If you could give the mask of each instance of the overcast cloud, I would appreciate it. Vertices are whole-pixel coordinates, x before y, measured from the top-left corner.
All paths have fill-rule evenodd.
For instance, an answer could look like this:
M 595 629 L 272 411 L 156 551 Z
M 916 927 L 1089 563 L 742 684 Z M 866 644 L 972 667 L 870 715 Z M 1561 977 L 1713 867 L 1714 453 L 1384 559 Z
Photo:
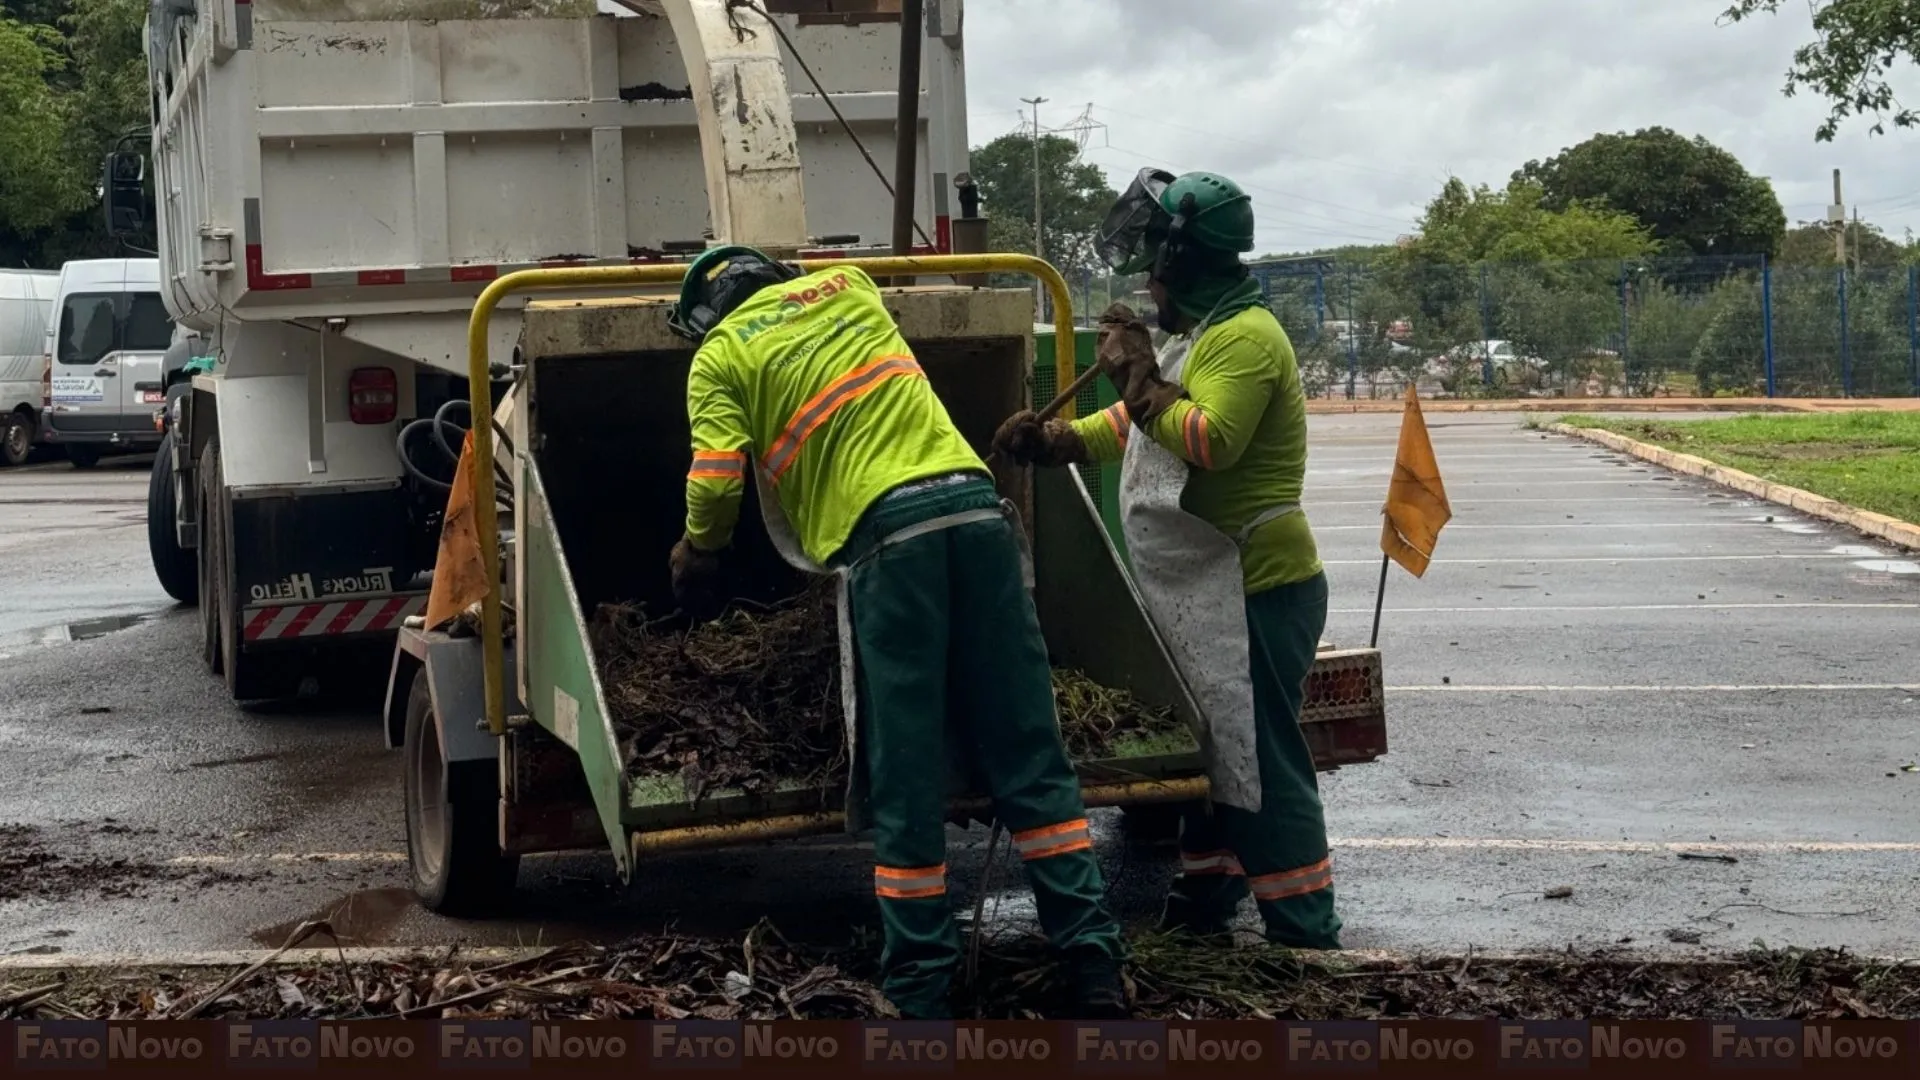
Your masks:
M 1243 184 L 1255 198 L 1261 252 L 1294 251 L 1347 243 L 1389 242 L 1405 232 L 1448 174 L 1500 186 L 1526 160 L 1546 157 L 1595 133 L 1659 126 L 1706 137 L 1773 182 L 1791 223 L 1824 216 L 1834 167 L 1844 169 L 1847 201 L 1896 237 L 1909 227 L 1920 233 L 1920 132 L 1898 131 L 1872 139 L 1857 122 L 1828 145 L 1812 141 L 1825 102 L 1779 93 L 1792 50 L 1811 36 L 1805 9 L 1791 4 L 1781 15 L 1729 27 L 1716 26 L 1717 0 L 966 0 L 970 133 L 976 146 L 1022 125 L 1020 97 L 1044 96 L 1042 127 L 1064 126 L 1088 107 L 1105 129 L 1091 132 L 1086 152 L 1119 189 L 1142 166 L 1221 171 Z

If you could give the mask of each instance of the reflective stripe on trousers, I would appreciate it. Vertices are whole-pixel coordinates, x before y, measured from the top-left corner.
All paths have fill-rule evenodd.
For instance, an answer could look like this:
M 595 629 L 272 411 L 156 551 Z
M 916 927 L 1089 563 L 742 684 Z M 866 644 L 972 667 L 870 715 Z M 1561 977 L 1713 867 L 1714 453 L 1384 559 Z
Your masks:
M 1090 850 L 1092 846 L 1087 818 L 1078 818 L 1068 821 L 1013 833 L 1013 846 L 1024 860 L 1033 860 L 1073 852 Z
M 1273 901 L 1318 891 L 1331 886 L 1333 882 L 1330 856 L 1305 867 L 1252 877 L 1247 881 L 1257 901 Z
M 875 894 L 884 899 L 917 899 L 946 895 L 945 864 L 939 864 L 934 866 L 914 868 L 875 867 Z

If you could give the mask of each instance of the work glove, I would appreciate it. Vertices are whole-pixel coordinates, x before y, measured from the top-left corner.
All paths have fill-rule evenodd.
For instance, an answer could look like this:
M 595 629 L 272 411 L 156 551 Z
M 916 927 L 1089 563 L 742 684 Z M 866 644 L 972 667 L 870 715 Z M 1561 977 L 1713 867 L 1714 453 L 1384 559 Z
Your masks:
M 993 438 L 992 449 L 1020 466 L 1035 465 L 1051 467 L 1090 462 L 1091 458 L 1084 441 L 1068 421 L 1056 419 L 1041 422 L 1033 410 L 1022 410 L 1004 421 Z
M 684 535 L 673 547 L 669 558 L 672 594 L 676 605 L 696 623 L 706 622 L 718 616 L 725 605 L 724 572 L 723 560 L 718 552 L 706 552 L 694 546 L 689 538 Z
M 1124 303 L 1114 303 L 1100 318 L 1096 357 L 1100 367 L 1117 388 L 1135 424 L 1143 429 L 1186 394 L 1181 385 L 1162 379 L 1148 326 Z

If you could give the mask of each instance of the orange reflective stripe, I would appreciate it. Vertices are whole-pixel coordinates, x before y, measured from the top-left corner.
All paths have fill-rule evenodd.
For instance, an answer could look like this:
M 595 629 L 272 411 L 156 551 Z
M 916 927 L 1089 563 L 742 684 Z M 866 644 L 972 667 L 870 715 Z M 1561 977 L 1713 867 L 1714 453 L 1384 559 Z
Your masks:
M 1013 833 L 1014 846 L 1024 860 L 1043 858 L 1075 851 L 1089 850 L 1092 846 L 1087 819 L 1082 818 L 1051 825 Z
M 1118 439 L 1119 443 L 1124 447 L 1128 438 L 1130 422 L 1124 403 L 1118 403 L 1103 410 L 1102 414 Z
M 942 895 L 946 893 L 945 864 L 916 868 L 899 868 L 875 866 L 875 895 L 890 899 L 914 899 Z
M 911 356 L 900 355 L 883 357 L 844 374 L 819 392 L 794 413 L 763 459 L 763 466 L 770 480 L 777 480 L 790 467 L 804 441 L 840 408 L 888 379 L 899 376 L 924 376 L 917 362 Z
M 1317 891 L 1329 887 L 1332 883 L 1331 861 L 1329 857 L 1306 867 L 1249 878 L 1249 882 L 1256 900 L 1276 900 Z
M 1206 416 L 1199 406 L 1193 406 L 1187 413 L 1184 423 L 1184 439 L 1189 459 L 1205 468 L 1211 468 L 1211 460 L 1210 447 L 1207 441 Z
M 748 456 L 742 451 L 695 451 L 692 464 L 688 473 L 688 478 L 709 477 L 724 479 L 743 478 L 747 472 Z
M 1182 852 L 1180 856 L 1182 873 L 1189 875 L 1223 875 L 1239 877 L 1244 876 L 1244 870 L 1236 855 L 1232 851 L 1222 850 L 1204 853 L 1194 853 Z

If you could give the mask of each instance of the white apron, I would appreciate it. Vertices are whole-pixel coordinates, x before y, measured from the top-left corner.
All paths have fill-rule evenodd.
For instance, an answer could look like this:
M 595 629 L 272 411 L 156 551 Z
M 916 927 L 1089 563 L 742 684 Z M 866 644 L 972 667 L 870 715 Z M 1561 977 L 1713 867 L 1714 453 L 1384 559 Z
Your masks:
M 1180 506 L 1191 467 L 1136 427 L 1126 445 L 1121 470 L 1119 497 L 1122 525 L 1135 582 L 1153 623 L 1199 707 L 1202 726 L 1198 736 L 1214 802 L 1251 811 L 1260 810 L 1262 797 L 1255 743 L 1255 715 L 1240 547 L 1258 526 L 1301 509 L 1296 503 L 1263 510 L 1233 538 Z M 1186 335 L 1170 338 L 1157 354 L 1162 378 L 1179 383 L 1187 354 L 1206 327 L 1205 322 Z
M 859 561 L 832 569 L 808 557 L 774 493 L 759 469 L 754 469 L 755 485 L 763 522 L 776 551 L 790 565 L 805 573 L 835 577 L 841 696 L 845 737 L 850 765 L 845 798 L 847 830 L 854 833 L 867 827 L 865 804 L 865 778 L 857 751 L 859 726 L 856 675 L 856 654 L 850 608 L 850 578 Z M 1003 499 L 998 508 L 983 508 L 938 517 L 903 528 L 880 539 L 860 560 L 864 561 L 886 547 L 949 528 L 1004 518 L 1013 519 L 1014 532 L 1021 545 L 1024 584 L 1032 588 L 1032 570 L 1021 530 L 1011 503 Z

